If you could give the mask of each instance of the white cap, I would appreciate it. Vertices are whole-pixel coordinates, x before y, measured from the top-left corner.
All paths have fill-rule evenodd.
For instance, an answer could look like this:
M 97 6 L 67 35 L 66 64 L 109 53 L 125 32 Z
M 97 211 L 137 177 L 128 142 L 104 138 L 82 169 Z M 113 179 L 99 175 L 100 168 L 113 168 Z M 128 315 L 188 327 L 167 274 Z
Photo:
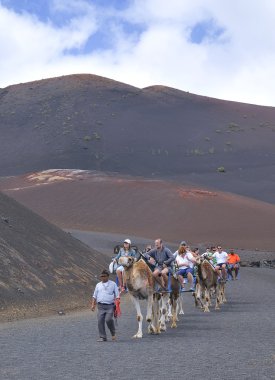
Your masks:
M 125 238 L 124 243 L 129 243 L 127 244 L 131 245 L 131 240 L 130 239 L 126 239 Z

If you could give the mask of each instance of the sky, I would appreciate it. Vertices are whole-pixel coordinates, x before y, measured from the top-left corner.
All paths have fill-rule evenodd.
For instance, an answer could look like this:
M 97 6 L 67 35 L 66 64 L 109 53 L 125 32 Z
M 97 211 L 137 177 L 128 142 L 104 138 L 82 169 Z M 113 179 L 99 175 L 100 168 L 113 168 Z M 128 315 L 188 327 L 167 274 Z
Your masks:
M 275 0 L 69 0 L 0 0 L 0 89 L 10 85 L 64 75 L 84 73 L 94 74 L 109 78 L 141 88 L 153 85 L 163 85 L 201 95 L 222 99 L 269 106 L 275 106 L 275 35 L 274 31 L 275 7 Z

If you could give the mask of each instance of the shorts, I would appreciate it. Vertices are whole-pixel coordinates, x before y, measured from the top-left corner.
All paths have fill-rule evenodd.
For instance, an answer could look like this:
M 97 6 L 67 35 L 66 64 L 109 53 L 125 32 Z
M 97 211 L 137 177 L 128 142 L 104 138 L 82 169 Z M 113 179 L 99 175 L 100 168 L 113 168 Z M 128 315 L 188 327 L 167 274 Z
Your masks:
M 183 269 L 179 269 L 176 273 L 178 275 L 182 275 L 180 276 L 186 277 L 188 273 L 191 273 L 193 275 L 194 273 L 193 268 L 187 268 Z
M 239 263 L 235 263 L 237 264 L 228 264 L 228 268 L 230 269 L 234 269 L 234 267 L 239 268 L 240 267 Z
M 162 268 L 164 267 L 160 265 L 156 265 L 154 269 L 155 271 L 157 269 L 160 273 L 162 270 L 167 268 L 168 269 L 168 273 L 172 273 L 172 268 L 170 267 Z
M 116 270 L 123 272 L 124 272 L 124 268 L 121 264 L 121 266 L 118 266 Z
M 219 263 L 221 264 L 216 264 L 216 267 L 222 268 L 223 265 L 227 266 L 227 264 L 225 263 Z

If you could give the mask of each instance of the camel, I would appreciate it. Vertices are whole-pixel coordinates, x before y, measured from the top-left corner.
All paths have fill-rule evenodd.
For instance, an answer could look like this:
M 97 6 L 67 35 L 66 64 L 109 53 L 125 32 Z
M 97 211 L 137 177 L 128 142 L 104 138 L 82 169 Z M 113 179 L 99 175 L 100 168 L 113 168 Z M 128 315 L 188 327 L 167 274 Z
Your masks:
M 170 275 L 171 287 L 171 292 L 167 293 L 168 292 L 163 292 L 161 296 L 160 309 L 160 330 L 162 331 L 166 331 L 166 322 L 171 316 L 171 328 L 177 328 L 178 314 L 180 307 L 179 303 L 180 297 L 180 285 L 179 280 L 175 279 L 173 275 Z
M 220 304 L 224 302 L 225 297 L 224 296 L 224 284 L 218 281 L 218 274 L 208 260 L 198 257 L 196 261 L 198 267 L 196 288 L 194 293 L 195 303 L 197 307 L 200 302 L 201 307 L 203 308 L 204 312 L 210 312 L 209 307 L 211 304 L 211 298 L 210 300 L 211 293 L 214 289 L 216 296 L 216 301 L 215 308 L 216 310 L 220 309 Z M 204 302 L 202 301 L 204 297 Z
M 160 334 L 160 326 L 159 321 L 160 317 L 159 312 L 159 306 L 161 295 L 155 291 L 156 282 L 149 267 L 146 263 L 143 258 L 136 261 L 135 258 L 129 256 L 119 257 L 119 265 L 123 265 L 125 272 L 125 279 L 129 294 L 133 302 L 137 312 L 138 329 L 137 333 L 132 338 L 142 338 L 143 335 L 142 328 L 143 317 L 141 311 L 140 300 L 147 299 L 147 310 L 146 319 L 149 323 L 148 332 L 152 334 Z
M 176 315 L 184 315 L 183 300 L 183 295 L 181 292 L 177 300 L 177 304 Z M 168 312 L 167 317 L 170 318 L 172 317 L 172 306 L 170 301 L 169 299 Z M 177 321 L 179 320 L 177 316 Z M 169 318 L 168 321 L 170 320 Z

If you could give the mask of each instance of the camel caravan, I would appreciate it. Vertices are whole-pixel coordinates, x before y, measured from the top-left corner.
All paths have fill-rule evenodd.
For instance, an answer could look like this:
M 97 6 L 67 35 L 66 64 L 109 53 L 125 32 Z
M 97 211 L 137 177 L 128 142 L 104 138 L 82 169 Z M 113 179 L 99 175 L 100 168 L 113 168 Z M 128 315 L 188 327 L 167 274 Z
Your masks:
M 167 329 L 167 322 L 171 327 L 176 329 L 180 314 L 184 314 L 183 305 L 184 292 L 191 292 L 194 298 L 195 306 L 200 308 L 205 312 L 209 312 L 213 301 L 215 301 L 215 310 L 219 309 L 222 304 L 226 302 L 225 293 L 225 285 L 228 278 L 237 279 L 240 259 L 238 255 L 231 250 L 229 255 L 219 246 L 208 248 L 201 256 L 198 250 L 192 251 L 186 242 L 182 241 L 177 251 L 173 254 L 163 243 L 161 239 L 155 240 L 155 247 L 147 246 L 145 251 L 141 252 L 135 247 L 131 247 L 130 239 L 125 239 L 122 247 L 116 247 L 116 256 L 110 264 L 109 270 L 117 275 L 117 282 L 120 294 L 128 293 L 135 307 L 137 315 L 138 329 L 133 338 L 143 338 L 143 318 L 140 301 L 147 300 L 146 320 L 148 324 L 148 334 L 159 334 Z M 228 256 L 237 255 L 234 259 L 236 263 L 228 263 Z M 188 290 L 185 284 L 189 283 Z M 231 256 L 231 262 L 234 261 Z

